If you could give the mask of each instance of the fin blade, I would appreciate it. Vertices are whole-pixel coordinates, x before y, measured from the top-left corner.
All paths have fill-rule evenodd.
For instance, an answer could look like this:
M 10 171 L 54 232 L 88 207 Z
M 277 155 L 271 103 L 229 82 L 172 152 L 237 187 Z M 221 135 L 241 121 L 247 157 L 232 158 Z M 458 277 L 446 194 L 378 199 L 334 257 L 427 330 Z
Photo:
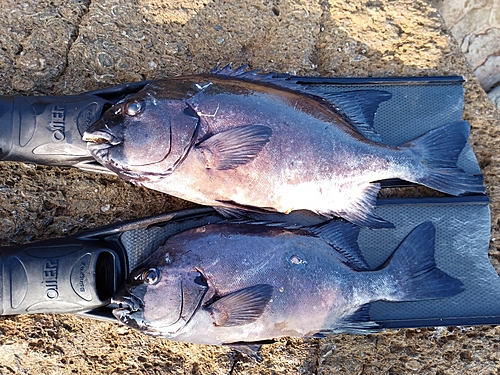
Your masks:
M 400 301 L 412 301 L 436 299 L 455 296 L 464 290 L 462 282 L 437 268 L 434 257 L 435 228 L 432 222 L 424 222 L 411 231 L 398 247 L 389 260 L 387 266 L 384 268 L 397 282 L 393 298 L 387 300 Z
M 228 327 L 248 324 L 253 322 L 260 317 L 272 297 L 273 289 L 272 285 L 266 284 L 260 284 L 242 289 L 224 296 L 204 308 L 211 314 L 215 325 L 218 326 Z
M 197 147 L 203 153 L 207 162 L 207 167 L 222 170 L 234 169 L 251 161 L 258 155 L 269 141 L 272 134 L 272 129 L 264 125 L 247 125 L 233 128 L 213 135 L 202 142 Z
M 404 178 L 410 181 L 421 184 L 439 191 L 456 196 L 467 192 L 476 193 L 485 193 L 485 188 L 482 176 L 471 175 L 456 166 L 457 160 L 467 141 L 470 130 L 470 124 L 464 120 L 459 122 L 451 123 L 430 131 L 422 136 L 415 139 L 409 142 L 404 145 L 421 157 L 421 161 L 423 173 L 419 177 L 411 178 Z

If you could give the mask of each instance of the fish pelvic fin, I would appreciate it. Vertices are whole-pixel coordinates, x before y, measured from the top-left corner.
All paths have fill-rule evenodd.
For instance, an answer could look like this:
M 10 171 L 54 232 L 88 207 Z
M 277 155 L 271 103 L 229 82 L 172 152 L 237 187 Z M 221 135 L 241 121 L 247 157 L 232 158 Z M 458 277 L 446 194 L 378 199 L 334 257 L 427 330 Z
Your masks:
M 258 155 L 269 141 L 272 135 L 272 129 L 264 125 L 245 125 L 226 130 L 211 136 L 195 147 L 200 150 L 205 158 L 207 168 L 222 170 L 234 169 L 251 161 Z
M 374 208 L 376 205 L 376 199 L 381 187 L 379 183 L 369 183 L 364 186 L 356 197 L 351 199 L 347 208 L 337 211 L 328 210 L 322 211 L 316 211 L 318 214 L 329 217 L 338 216 L 359 226 L 375 229 L 384 228 L 394 228 L 393 224 L 376 215 L 374 212 Z
M 430 131 L 422 136 L 403 145 L 420 158 L 420 164 L 415 175 L 402 177 L 405 179 L 431 188 L 442 192 L 456 196 L 467 192 L 474 193 L 485 193 L 485 187 L 483 181 L 483 177 L 467 173 L 457 166 L 457 161 L 467 141 L 470 130 L 470 123 L 463 121 L 451 123 Z
M 464 290 L 463 283 L 459 280 L 450 276 L 436 267 L 434 255 L 435 227 L 431 222 L 424 222 L 412 230 L 395 251 L 383 269 L 390 279 L 395 281 L 393 292 L 389 293 L 389 297 L 384 297 L 385 300 L 394 301 L 413 301 L 437 299 L 455 296 Z

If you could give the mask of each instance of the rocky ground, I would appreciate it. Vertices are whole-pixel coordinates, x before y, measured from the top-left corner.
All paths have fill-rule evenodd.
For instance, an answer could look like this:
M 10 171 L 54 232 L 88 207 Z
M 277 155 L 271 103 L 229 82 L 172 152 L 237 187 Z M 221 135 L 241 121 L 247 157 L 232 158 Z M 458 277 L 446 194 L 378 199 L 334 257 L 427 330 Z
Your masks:
M 420 0 L 330 1 L 308 0 L 255 0 L 226 2 L 222 0 L 165 1 L 157 0 L 104 0 L 68 1 L 2 0 L 0 19 L 0 93 L 34 95 L 72 94 L 126 82 L 207 71 L 218 63 L 250 64 L 252 68 L 303 75 L 318 75 L 343 77 L 461 75 L 465 77 L 466 100 L 464 116 L 472 125 L 471 143 L 485 175 L 492 212 L 492 239 L 499 238 L 500 213 L 499 180 L 499 115 L 473 75 L 459 46 L 446 27 L 434 6 Z M 467 327 L 389 331 L 369 336 L 336 335 L 326 339 L 303 340 L 285 339 L 264 348 L 261 364 L 236 355 L 228 349 L 176 343 L 147 337 L 119 325 L 91 321 L 68 315 L 38 315 L 0 318 L 0 374 L 245 374 L 404 374 L 500 374 L 500 327 Z M 2 246 L 68 235 L 78 230 L 185 207 L 189 204 L 162 194 L 135 187 L 114 177 L 19 163 L 2 163 L 0 167 L 0 237 Z M 496 242 L 491 240 L 490 259 L 499 271 L 500 253 Z

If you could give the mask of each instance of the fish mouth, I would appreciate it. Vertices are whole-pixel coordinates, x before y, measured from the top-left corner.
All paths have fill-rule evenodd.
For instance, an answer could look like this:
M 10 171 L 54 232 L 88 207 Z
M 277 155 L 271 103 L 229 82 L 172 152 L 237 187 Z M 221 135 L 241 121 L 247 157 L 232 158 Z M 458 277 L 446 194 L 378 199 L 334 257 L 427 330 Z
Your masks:
M 111 298 L 111 303 L 117 304 L 119 307 L 112 310 L 112 313 L 119 322 L 132 328 L 151 335 L 156 336 L 160 334 L 153 329 L 151 329 L 151 324 L 144 318 L 144 305 L 143 301 L 135 296 L 129 294 L 125 295 L 121 295 L 117 294 Z
M 119 310 L 128 311 L 132 313 L 142 310 L 144 304 L 142 300 L 133 295 L 129 294 L 123 294 L 121 295 L 116 295 L 111 298 L 111 303 L 114 303 L 121 307 L 114 310 Z
M 105 148 L 118 145 L 124 141 L 121 138 L 116 136 L 109 132 L 101 130 L 91 131 L 92 132 L 86 131 L 84 132 L 82 138 L 84 141 L 89 142 L 89 147 L 91 146 L 94 148 Z
M 110 149 L 114 146 L 119 145 L 123 142 L 123 139 L 117 137 L 109 132 L 100 130 L 94 131 L 85 131 L 83 134 L 82 139 L 87 142 L 87 148 L 92 155 L 99 161 L 100 160 L 105 163 L 109 163 L 109 153 Z

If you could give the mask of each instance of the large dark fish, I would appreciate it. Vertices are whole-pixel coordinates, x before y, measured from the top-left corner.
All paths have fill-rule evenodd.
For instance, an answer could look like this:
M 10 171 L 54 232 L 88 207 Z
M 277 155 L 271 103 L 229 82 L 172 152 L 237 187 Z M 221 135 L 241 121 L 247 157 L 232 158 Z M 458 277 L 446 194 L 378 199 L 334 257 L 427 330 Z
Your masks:
M 132 272 L 124 288 L 113 297 L 112 302 L 122 305 L 113 312 L 120 322 L 149 334 L 179 341 L 216 345 L 255 342 L 286 336 L 306 337 L 337 332 L 366 332 L 374 329 L 377 324 L 368 321 L 367 304 L 373 301 L 412 301 L 450 297 L 462 292 L 462 283 L 437 268 L 434 259 L 434 244 L 435 230 L 431 222 L 426 222 L 415 228 L 400 245 L 383 268 L 370 272 L 357 245 L 358 227 L 343 221 L 334 221 L 323 225 L 294 230 L 254 224 L 213 224 L 186 231 L 171 237 L 143 264 Z
M 120 176 L 137 184 L 201 204 L 213 206 L 224 214 L 240 210 L 276 211 L 286 213 L 300 209 L 307 209 L 326 216 L 339 216 L 359 225 L 371 227 L 392 227 L 390 223 L 374 215 L 373 208 L 380 185 L 372 181 L 397 178 L 421 184 L 454 195 L 470 192 L 484 192 L 481 178 L 470 175 L 456 167 L 456 161 L 468 138 L 470 124 L 463 122 L 445 125 L 399 147 L 392 147 L 381 144 L 379 135 L 373 129 L 373 119 L 379 103 L 390 98 L 390 93 L 374 90 L 346 92 L 338 94 L 319 94 L 310 92 L 292 81 L 227 67 L 213 74 L 172 78 L 152 82 L 136 94 L 130 95 L 107 111 L 84 135 L 93 156 L 103 165 Z

